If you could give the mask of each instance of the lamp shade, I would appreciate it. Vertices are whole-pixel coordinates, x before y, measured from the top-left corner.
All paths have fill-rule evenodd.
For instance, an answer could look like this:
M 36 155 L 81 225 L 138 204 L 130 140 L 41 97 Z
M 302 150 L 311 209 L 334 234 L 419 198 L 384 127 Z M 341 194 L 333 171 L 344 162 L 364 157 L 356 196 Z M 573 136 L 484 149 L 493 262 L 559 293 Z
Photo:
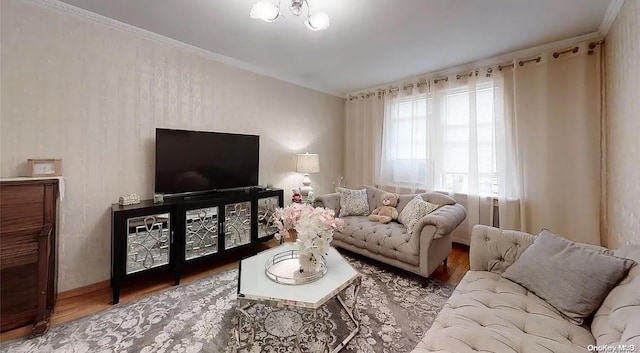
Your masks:
M 319 173 L 319 154 L 312 154 L 306 153 L 304 154 L 297 154 L 296 167 L 296 171 L 302 173 Z

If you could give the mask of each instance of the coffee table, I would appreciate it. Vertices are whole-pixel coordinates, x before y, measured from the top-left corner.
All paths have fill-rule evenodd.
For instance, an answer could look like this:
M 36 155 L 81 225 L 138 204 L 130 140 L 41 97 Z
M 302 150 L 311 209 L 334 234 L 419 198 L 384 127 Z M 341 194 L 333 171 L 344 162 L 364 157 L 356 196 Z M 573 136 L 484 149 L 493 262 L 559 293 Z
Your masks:
M 265 273 L 265 264 L 269 258 L 278 253 L 296 248 L 294 243 L 286 243 L 282 245 L 245 259 L 240 262 L 238 281 L 238 290 L 236 312 L 236 339 L 237 347 L 241 348 L 252 343 L 255 336 L 254 321 L 247 311 L 252 306 L 256 304 L 265 304 L 279 307 L 284 306 L 304 309 L 313 311 L 313 320 L 306 323 L 298 330 L 295 341 L 298 350 L 302 351 L 300 335 L 305 328 L 318 322 L 316 314 L 318 309 L 332 299 L 336 298 L 348 315 L 355 327 L 339 344 L 329 352 L 338 353 L 360 330 L 360 320 L 357 305 L 357 297 L 361 283 L 361 275 L 331 246 L 326 258 L 327 274 L 315 282 L 299 285 L 288 285 L 276 283 L 267 277 Z M 343 297 L 344 291 L 353 286 L 353 304 L 349 306 Z M 241 343 L 241 333 L 245 324 L 249 326 L 250 334 L 246 343 Z M 331 325 L 325 325 L 328 331 Z M 329 342 L 324 342 L 329 349 Z M 327 339 L 331 336 L 326 334 Z

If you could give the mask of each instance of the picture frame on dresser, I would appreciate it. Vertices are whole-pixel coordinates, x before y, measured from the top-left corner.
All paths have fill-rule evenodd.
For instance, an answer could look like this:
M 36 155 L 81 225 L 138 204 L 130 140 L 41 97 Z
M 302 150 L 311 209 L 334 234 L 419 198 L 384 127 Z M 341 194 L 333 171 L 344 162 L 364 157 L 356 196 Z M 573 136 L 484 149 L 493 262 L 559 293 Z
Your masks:
M 27 177 L 47 177 L 62 176 L 62 159 L 44 158 L 45 159 L 27 159 Z

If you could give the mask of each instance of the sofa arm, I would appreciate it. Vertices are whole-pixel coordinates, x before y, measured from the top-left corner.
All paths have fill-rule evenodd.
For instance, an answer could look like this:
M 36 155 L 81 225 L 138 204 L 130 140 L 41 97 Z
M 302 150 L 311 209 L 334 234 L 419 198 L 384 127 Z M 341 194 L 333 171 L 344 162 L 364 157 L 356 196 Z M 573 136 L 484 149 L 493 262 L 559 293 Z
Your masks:
M 519 256 L 533 243 L 535 236 L 531 234 L 523 232 L 508 230 L 502 230 L 497 228 L 481 225 L 475 225 L 472 231 L 470 246 L 470 269 L 474 271 L 488 271 L 500 274 L 516 261 Z
M 315 198 L 314 207 L 322 207 L 326 208 L 331 209 L 335 212 L 335 217 L 339 216 L 340 210 L 340 193 L 332 193 L 324 195 L 318 196 Z
M 424 217 L 416 223 L 413 232 L 421 233 L 424 227 L 428 225 L 433 225 L 436 229 L 434 236 L 434 240 L 440 238 L 452 232 L 457 226 L 461 224 L 466 217 L 466 210 L 462 205 L 458 204 L 452 205 L 444 205 Z

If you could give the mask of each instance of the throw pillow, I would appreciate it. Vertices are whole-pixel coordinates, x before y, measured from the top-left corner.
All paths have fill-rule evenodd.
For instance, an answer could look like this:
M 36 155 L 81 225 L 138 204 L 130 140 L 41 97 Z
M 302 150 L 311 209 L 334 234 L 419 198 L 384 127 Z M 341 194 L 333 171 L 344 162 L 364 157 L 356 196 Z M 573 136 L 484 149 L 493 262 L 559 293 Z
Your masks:
M 340 195 L 340 212 L 339 217 L 350 216 L 365 216 L 369 214 L 369 209 L 368 200 L 367 196 L 366 189 L 359 190 L 355 190 L 342 188 L 336 188 L 336 190 Z
M 579 325 L 598 308 L 610 290 L 622 280 L 635 261 L 611 256 L 588 245 L 576 243 L 555 235 L 547 230 L 543 229 L 536 239 L 511 266 L 506 269 L 502 276 L 521 285 L 550 304 L 563 314 L 572 322 Z
M 423 200 L 420 195 L 416 195 L 403 209 L 400 213 L 398 219 L 406 228 L 409 234 L 412 234 L 415 226 L 419 220 L 435 210 L 440 206 Z

